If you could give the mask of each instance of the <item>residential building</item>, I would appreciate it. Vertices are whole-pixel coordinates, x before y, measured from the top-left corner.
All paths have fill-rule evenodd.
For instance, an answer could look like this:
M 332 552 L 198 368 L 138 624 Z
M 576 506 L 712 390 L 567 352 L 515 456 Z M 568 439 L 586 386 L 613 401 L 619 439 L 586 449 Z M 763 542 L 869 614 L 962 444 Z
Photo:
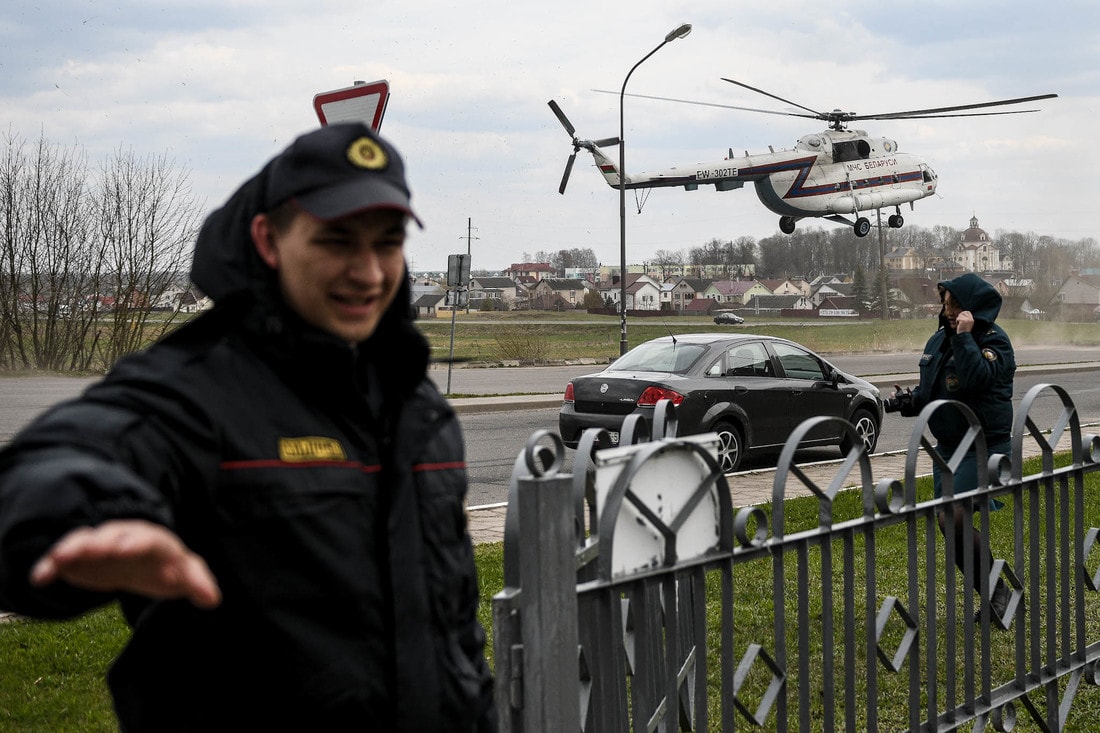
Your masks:
M 1100 277 L 1071 274 L 1062 283 L 1046 308 L 1047 312 L 1062 320 L 1073 321 L 1094 321 L 1100 312 Z
M 532 309 L 543 310 L 557 310 L 577 308 L 583 306 L 585 296 L 591 286 L 587 281 L 571 279 L 543 278 L 534 287 L 529 290 L 529 296 Z
M 471 301 L 479 301 L 485 298 L 497 298 L 501 300 L 506 310 L 511 310 L 517 298 L 517 292 L 519 287 L 515 281 L 506 277 L 475 277 L 471 279 L 469 296 Z
M 749 300 L 753 295 L 769 295 L 773 293 L 759 281 L 753 280 L 720 280 L 711 282 L 699 296 L 709 298 L 723 305 L 730 304 L 740 306 Z
M 547 277 L 556 277 L 556 272 L 551 263 L 514 263 L 502 273 L 504 275 L 519 283 L 530 282 L 536 282 Z
M 672 311 L 682 311 L 690 302 L 704 293 L 711 281 L 702 279 L 681 277 L 677 278 L 673 286 L 669 291 L 669 306 Z

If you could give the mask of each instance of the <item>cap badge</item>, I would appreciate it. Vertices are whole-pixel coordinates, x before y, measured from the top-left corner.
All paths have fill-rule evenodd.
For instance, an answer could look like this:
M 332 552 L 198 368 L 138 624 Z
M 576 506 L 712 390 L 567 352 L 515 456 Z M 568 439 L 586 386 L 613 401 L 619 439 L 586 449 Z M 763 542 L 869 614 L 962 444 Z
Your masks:
M 379 170 L 385 168 L 388 162 L 387 153 L 373 140 L 365 136 L 352 141 L 347 150 L 347 157 L 352 164 L 358 167 L 370 170 Z

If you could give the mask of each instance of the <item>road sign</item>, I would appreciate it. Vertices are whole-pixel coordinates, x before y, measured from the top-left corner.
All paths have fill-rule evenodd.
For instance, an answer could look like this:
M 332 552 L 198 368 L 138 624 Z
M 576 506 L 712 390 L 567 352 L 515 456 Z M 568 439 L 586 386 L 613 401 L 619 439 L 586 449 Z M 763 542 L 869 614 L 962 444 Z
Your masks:
M 379 130 L 389 97 L 389 85 L 386 79 L 372 82 L 356 82 L 353 86 L 321 93 L 314 96 L 313 105 L 322 126 L 337 122 L 357 121 L 367 124 L 375 131 Z
M 450 254 L 448 258 L 447 285 L 450 288 L 460 288 L 465 289 L 469 284 L 471 268 L 471 259 L 469 254 Z

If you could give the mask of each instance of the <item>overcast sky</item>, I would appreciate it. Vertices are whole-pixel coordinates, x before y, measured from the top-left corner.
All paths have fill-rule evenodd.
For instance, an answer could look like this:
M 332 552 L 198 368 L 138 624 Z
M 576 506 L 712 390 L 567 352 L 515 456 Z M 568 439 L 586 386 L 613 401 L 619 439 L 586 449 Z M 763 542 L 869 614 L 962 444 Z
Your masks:
M 1060 97 L 1038 103 L 1039 113 L 996 117 L 859 123 L 868 133 L 894 138 L 902 151 L 922 155 L 940 176 L 938 195 L 902 209 L 908 225 L 966 227 L 973 214 L 987 231 L 1016 230 L 1067 239 L 1100 238 L 1097 119 L 1100 114 L 1100 6 L 1095 0 L 1034 2 L 786 2 L 664 2 L 556 0 L 552 3 L 329 0 L 39 0 L 19 0 L 0 7 L 0 103 L 7 132 L 84 148 L 94 162 L 121 146 L 143 154 L 166 154 L 189 173 L 194 192 L 211 210 L 296 136 L 319 124 L 311 103 L 315 94 L 364 81 L 389 80 L 391 96 L 381 130 L 404 153 L 423 231 L 413 231 L 407 252 L 415 270 L 444 268 L 448 254 L 466 251 L 469 220 L 474 269 L 501 269 L 541 250 L 590 247 L 605 264 L 619 263 L 619 193 L 605 183 L 582 150 L 564 197 L 556 191 L 572 144 L 546 103 L 556 99 L 583 138 L 618 135 L 618 102 L 617 93 L 629 69 L 681 23 L 692 23 L 691 35 L 668 44 L 633 72 L 627 92 L 786 111 L 786 106 L 721 81 L 728 76 L 811 108 L 872 113 L 972 103 L 1052 92 Z M 817 121 L 628 97 L 625 106 L 627 171 L 639 172 L 723 158 L 730 147 L 739 154 L 792 146 L 800 136 L 825 128 Z M 659 249 L 686 250 L 714 239 L 761 238 L 778 233 L 778 218 L 762 206 L 750 188 L 724 193 L 705 186 L 696 191 L 653 189 L 638 215 L 633 192 L 627 192 L 628 260 L 641 263 Z M 821 220 L 804 220 L 799 226 L 837 227 Z

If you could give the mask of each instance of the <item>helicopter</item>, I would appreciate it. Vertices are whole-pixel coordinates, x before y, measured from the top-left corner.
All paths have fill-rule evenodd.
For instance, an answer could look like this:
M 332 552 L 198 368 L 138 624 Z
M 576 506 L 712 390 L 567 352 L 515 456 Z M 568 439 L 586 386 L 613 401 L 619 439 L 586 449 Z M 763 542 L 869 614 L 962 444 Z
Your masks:
M 850 123 L 863 120 L 893 120 L 1016 114 L 1040 111 L 1036 109 L 976 112 L 967 111 L 1055 98 L 1055 93 L 961 105 L 864 115 L 838 109 L 821 112 L 725 76 L 721 79 L 800 109 L 788 112 L 635 94 L 629 96 L 820 120 L 828 124 L 824 131 L 801 136 L 793 149 L 782 149 L 735 158 L 732 147 L 726 157 L 715 161 L 674 166 L 661 172 L 629 174 L 621 181 L 618 167 L 602 149 L 622 144 L 618 137 L 593 140 L 579 139 L 571 122 L 554 99 L 547 103 L 572 139 L 573 153 L 569 156 L 558 192 L 564 194 L 578 151 L 587 149 L 608 185 L 614 188 L 639 189 L 681 186 L 690 192 L 709 184 L 719 191 L 736 190 L 751 181 L 761 202 L 779 217 L 779 230 L 785 234 L 793 234 L 797 222 L 806 218 L 821 218 L 853 227 L 856 237 L 866 237 L 872 226 L 866 214 L 893 206 L 895 212 L 887 217 L 887 226 L 898 229 L 905 223 L 900 207 L 907 203 L 913 211 L 915 202 L 934 194 L 939 180 L 935 172 L 921 156 L 901 152 L 895 139 L 871 136 L 863 129 L 847 129 Z

